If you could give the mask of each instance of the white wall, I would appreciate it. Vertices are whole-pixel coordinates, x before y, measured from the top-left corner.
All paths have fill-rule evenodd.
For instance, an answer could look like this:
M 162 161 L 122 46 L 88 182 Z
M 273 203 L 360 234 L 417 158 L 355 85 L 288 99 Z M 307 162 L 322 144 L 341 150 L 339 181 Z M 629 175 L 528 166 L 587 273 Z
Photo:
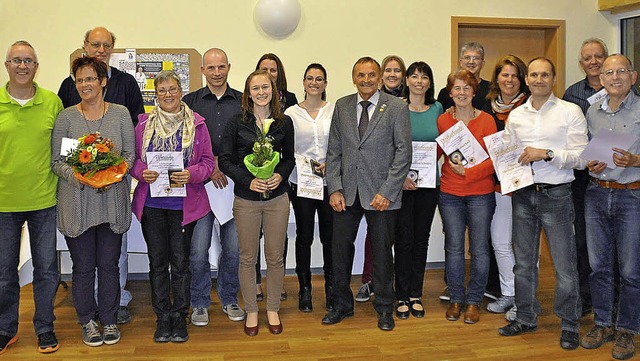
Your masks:
M 304 69 L 311 62 L 321 62 L 328 70 L 328 99 L 332 101 L 355 90 L 350 79 L 351 64 L 361 56 L 368 55 L 381 60 L 386 54 L 399 54 L 408 63 L 423 59 L 434 68 L 436 88 L 441 88 L 450 69 L 450 16 L 467 16 L 560 19 L 566 20 L 567 65 L 566 74 L 567 86 L 583 77 L 577 63 L 577 56 L 582 39 L 597 36 L 608 42 L 611 52 L 619 50 L 616 22 L 608 13 L 597 12 L 597 0 L 540 0 L 536 1 L 466 0 L 435 1 L 431 0 L 299 0 L 302 8 L 302 18 L 297 30 L 289 37 L 281 40 L 271 39 L 260 30 L 253 20 L 253 9 L 257 0 L 190 0 L 179 2 L 156 0 L 128 1 L 31 0 L 27 2 L 0 1 L 0 49 L 6 49 L 12 42 L 22 39 L 30 41 L 38 52 L 40 68 L 37 80 L 40 86 L 56 91 L 62 81 L 68 74 L 69 54 L 81 46 L 85 31 L 96 26 L 105 26 L 117 34 L 116 48 L 194 48 L 200 52 L 215 46 L 226 50 L 232 64 L 229 80 L 232 87 L 242 89 L 245 77 L 255 68 L 256 61 L 263 53 L 273 52 L 279 55 L 285 64 L 290 90 L 302 97 L 301 82 Z M 437 215 L 432 229 L 429 262 L 443 261 L 441 224 Z M 8 81 L 7 73 L 0 71 L 0 84 Z M 290 247 L 288 267 L 293 265 L 293 247 Z M 320 256 L 317 248 L 313 254 Z

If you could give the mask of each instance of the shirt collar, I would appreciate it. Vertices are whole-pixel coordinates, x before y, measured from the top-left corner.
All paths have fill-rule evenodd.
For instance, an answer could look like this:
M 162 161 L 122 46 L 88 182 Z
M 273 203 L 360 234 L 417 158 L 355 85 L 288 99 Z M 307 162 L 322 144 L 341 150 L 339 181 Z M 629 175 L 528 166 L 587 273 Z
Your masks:
M 624 108 L 629 109 L 638 101 L 638 98 L 632 90 L 632 88 L 622 102 L 619 108 L 620 109 Z M 605 99 L 603 101 L 600 107 L 603 111 L 607 112 L 610 111 L 608 103 L 609 103 L 610 97 L 607 95 Z
M 8 104 L 14 101 L 8 92 L 8 88 L 9 82 L 7 82 L 4 87 L 0 88 L 0 103 Z M 38 85 L 34 80 L 33 85 L 35 88 L 35 92 L 33 98 L 27 103 L 24 105 L 26 106 L 29 104 L 39 104 L 43 102 L 43 100 L 40 94 Z
M 375 105 L 376 107 L 380 97 L 380 91 L 378 90 L 367 100 L 374 105 L 375 108 Z M 359 104 L 363 99 L 359 93 L 357 93 L 357 103 Z
M 546 107 L 548 103 L 555 104 L 558 102 L 559 98 L 557 98 L 553 92 L 552 92 L 546 102 L 542 105 L 540 109 L 542 109 Z M 530 96 L 527 100 L 523 106 L 529 111 L 538 111 L 532 106 L 533 97 Z
M 228 96 L 237 99 L 236 94 L 227 82 L 226 84 L 226 88 L 225 92 L 220 99 L 224 98 Z M 217 96 L 211 92 L 210 88 L 206 85 L 203 89 L 202 97 L 203 99 L 208 96 L 214 96 L 217 100 Z

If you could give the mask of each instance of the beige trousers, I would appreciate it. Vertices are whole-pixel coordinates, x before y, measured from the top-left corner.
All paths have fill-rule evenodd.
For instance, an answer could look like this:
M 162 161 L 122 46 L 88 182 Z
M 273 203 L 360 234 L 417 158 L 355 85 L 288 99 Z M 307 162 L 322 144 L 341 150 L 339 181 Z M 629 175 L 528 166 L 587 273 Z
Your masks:
M 233 211 L 238 233 L 239 251 L 239 277 L 240 287 L 245 305 L 246 312 L 258 312 L 258 307 L 256 299 L 256 277 L 255 266 L 260 243 L 260 232 L 261 224 L 264 231 L 264 252 L 267 265 L 267 311 L 279 311 L 280 305 L 280 294 L 282 289 L 284 278 L 283 251 L 289 216 L 289 195 L 285 193 L 275 198 L 265 201 L 251 201 L 235 196 Z

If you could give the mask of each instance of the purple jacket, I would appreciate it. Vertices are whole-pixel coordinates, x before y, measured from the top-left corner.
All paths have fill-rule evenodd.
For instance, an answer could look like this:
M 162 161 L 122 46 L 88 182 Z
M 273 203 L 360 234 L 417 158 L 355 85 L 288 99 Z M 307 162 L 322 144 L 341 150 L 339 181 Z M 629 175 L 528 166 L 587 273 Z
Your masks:
M 190 173 L 190 180 L 186 187 L 187 195 L 183 200 L 183 217 L 182 226 L 186 225 L 203 217 L 211 210 L 204 185 L 204 181 L 208 179 L 212 173 L 215 167 L 215 161 L 212 151 L 210 137 L 203 117 L 194 112 L 196 129 L 193 150 L 193 156 L 187 168 Z M 146 199 L 149 192 L 149 184 L 144 181 L 142 175 L 143 171 L 147 169 L 147 164 L 141 160 L 142 142 L 142 138 L 148 119 L 148 114 L 140 114 L 138 117 L 138 123 L 135 129 L 136 148 L 135 153 L 135 161 L 133 167 L 130 172 L 132 176 L 138 180 L 134 193 L 132 205 L 133 212 L 140 221 L 141 219 Z

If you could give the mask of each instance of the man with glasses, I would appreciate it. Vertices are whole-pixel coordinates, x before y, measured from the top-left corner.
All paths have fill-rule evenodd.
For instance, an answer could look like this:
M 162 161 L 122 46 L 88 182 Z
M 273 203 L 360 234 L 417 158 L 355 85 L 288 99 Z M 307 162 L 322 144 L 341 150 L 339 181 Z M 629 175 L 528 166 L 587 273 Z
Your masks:
M 499 329 L 499 333 L 504 336 L 514 336 L 537 330 L 537 320 L 541 309 L 536 297 L 537 292 L 540 233 L 544 228 L 556 273 L 554 312 L 561 320 L 560 346 L 564 349 L 573 350 L 579 346 L 579 319 L 581 314 L 576 254 L 573 225 L 574 213 L 571 191 L 571 182 L 574 178 L 573 169 L 583 169 L 587 163 L 579 157 L 588 143 L 586 121 L 579 107 L 556 97 L 553 93 L 556 77 L 555 66 L 548 58 L 538 57 L 529 62 L 525 81 L 531 92 L 530 98 L 522 105 L 511 112 L 505 127 L 504 140 L 517 139 L 524 145 L 524 151 L 517 160 L 523 165 L 532 165 L 534 184 L 514 192 L 512 196 L 513 218 L 513 244 L 515 259 L 515 301 L 517 309 L 516 318 L 508 325 Z
M 135 79 L 132 75 L 121 71 L 114 67 L 109 67 L 109 62 L 115 43 L 115 35 L 103 27 L 98 27 L 86 32 L 83 47 L 87 56 L 94 57 L 107 64 L 109 69 L 107 86 L 104 91 L 104 101 L 122 105 L 128 109 L 134 126 L 136 125 L 138 115 L 144 113 L 142 95 Z M 118 324 L 128 323 L 131 319 L 128 305 L 132 298 L 130 292 L 125 289 L 128 271 L 127 237 L 125 233 L 122 242 L 121 255 L 119 261 L 121 295 L 117 318 Z M 58 92 L 65 108 L 79 103 L 81 99 L 77 91 L 73 77 L 69 76 L 62 83 Z
M 54 332 L 54 317 L 53 306 L 59 277 L 57 265 L 56 242 L 56 192 L 57 178 L 51 170 L 51 136 L 56 117 L 63 108 L 60 99 L 52 92 L 41 88 L 33 81 L 39 65 L 34 48 L 27 41 L 16 41 L 8 50 L 5 65 L 9 78 L 8 84 L 0 89 L 0 242 L 2 248 L 0 255 L 0 354 L 6 352 L 8 346 L 17 341 L 20 292 L 18 272 L 21 236 L 24 224 L 28 223 L 29 237 L 33 266 L 33 291 L 35 310 L 33 322 L 38 341 L 38 352 L 49 353 L 58 350 L 59 345 Z
M 485 64 L 484 55 L 484 48 L 479 42 L 470 42 L 463 45 L 461 49 L 459 63 L 460 69 L 468 70 L 474 75 L 479 82 L 479 88 L 472 101 L 474 108 L 478 109 L 482 109 L 489 91 L 490 82 L 480 78 L 480 72 Z M 442 105 L 445 110 L 455 105 L 448 92 L 445 86 L 439 93 L 437 99 Z
M 637 310 L 637 302 L 640 297 L 640 221 L 640 120 L 640 98 L 631 90 L 637 79 L 637 74 L 628 58 L 620 54 L 610 55 L 603 63 L 600 80 L 607 92 L 605 98 L 591 105 L 587 112 L 588 131 L 591 137 L 597 137 L 607 132 L 633 136 L 633 144 L 626 150 L 614 144 L 608 156 L 602 159 L 592 159 L 586 164 L 591 177 L 585 196 L 586 232 L 589 260 L 592 270 L 590 277 L 591 299 L 594 310 L 594 327 L 582 338 L 581 345 L 585 348 L 594 349 L 616 338 L 611 355 L 617 359 L 629 359 L 635 354 L 634 335 L 640 333 L 640 315 Z M 619 297 L 617 318 L 613 319 L 615 279 L 613 274 L 616 266 L 619 272 Z
M 585 116 L 590 105 L 602 99 L 606 94 L 600 80 L 600 74 L 603 63 L 608 54 L 607 45 L 599 38 L 588 38 L 582 44 L 579 56 L 579 64 L 585 74 L 585 78 L 568 87 L 564 94 L 562 99 L 579 105 Z M 579 277 L 580 283 L 580 292 L 582 307 L 582 316 L 592 312 L 589 278 L 591 271 L 588 260 L 584 206 L 585 193 L 589 180 L 588 169 L 574 170 L 575 179 L 572 183 L 572 193 L 576 217 L 574 223 Z
M 231 321 L 243 321 L 246 314 L 238 304 L 239 280 L 238 276 L 239 254 L 237 229 L 233 218 L 222 225 L 212 212 L 211 212 L 197 221 L 192 238 L 190 262 L 192 275 L 191 294 L 191 303 L 193 310 L 191 317 L 192 324 L 196 326 L 205 326 L 209 323 L 208 308 L 211 303 L 211 279 L 209 253 L 213 233 L 220 240 L 221 251 L 218 259 L 217 276 L 217 292 L 221 302 L 223 311 Z M 228 188 L 228 178 L 218 167 L 217 156 L 220 152 L 222 136 L 227 123 L 235 116 L 241 113 L 242 93 L 230 87 L 227 80 L 231 65 L 228 61 L 227 55 L 222 49 L 212 48 L 205 52 L 202 59 L 201 71 L 206 81 L 206 86 L 183 97 L 183 101 L 193 110 L 204 117 L 210 134 L 213 153 L 216 159 L 216 167 L 210 177 L 212 184 L 219 189 Z M 219 232 L 213 232 L 215 223 L 219 228 Z M 230 209 L 234 206 L 230 203 L 225 205 Z

